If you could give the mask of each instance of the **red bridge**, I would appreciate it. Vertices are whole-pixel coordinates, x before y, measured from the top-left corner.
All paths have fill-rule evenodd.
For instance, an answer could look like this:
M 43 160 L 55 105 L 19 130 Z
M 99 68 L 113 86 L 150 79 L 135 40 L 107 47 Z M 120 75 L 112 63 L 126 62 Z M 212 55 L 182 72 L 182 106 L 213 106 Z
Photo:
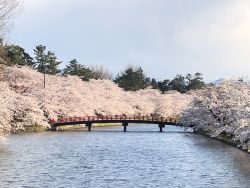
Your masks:
M 52 119 L 51 118 L 49 122 L 51 125 L 52 130 L 57 130 L 57 127 L 65 125 L 74 125 L 85 124 L 87 128 L 88 126 L 88 131 L 91 131 L 91 128 L 94 123 L 121 123 L 123 127 L 124 132 L 126 132 L 128 124 L 131 123 L 155 124 L 159 125 L 160 131 L 161 133 L 166 124 L 167 125 L 177 125 L 177 119 L 172 117 L 161 117 L 147 116 L 127 115 L 108 115 L 106 116 L 95 116 L 75 117 L 68 117 L 57 119 L 59 120 Z

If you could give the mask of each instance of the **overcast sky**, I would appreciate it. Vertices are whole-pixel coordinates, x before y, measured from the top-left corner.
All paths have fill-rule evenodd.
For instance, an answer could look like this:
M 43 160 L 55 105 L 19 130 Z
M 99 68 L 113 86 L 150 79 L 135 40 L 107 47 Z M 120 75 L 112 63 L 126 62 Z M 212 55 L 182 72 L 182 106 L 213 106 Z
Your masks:
M 66 63 L 75 57 L 80 63 L 88 65 L 106 65 L 115 75 L 129 64 L 139 65 L 144 69 L 148 76 L 160 79 L 171 78 L 178 73 L 182 74 L 199 72 L 203 73 L 205 80 L 215 80 L 222 77 L 227 78 L 250 75 L 250 0 L 244 0 L 24 0 L 23 12 L 14 20 L 14 26 L 8 40 L 25 48 L 28 52 L 32 53 L 35 46 L 41 44 L 46 45 L 47 49 L 55 52 L 59 59 Z

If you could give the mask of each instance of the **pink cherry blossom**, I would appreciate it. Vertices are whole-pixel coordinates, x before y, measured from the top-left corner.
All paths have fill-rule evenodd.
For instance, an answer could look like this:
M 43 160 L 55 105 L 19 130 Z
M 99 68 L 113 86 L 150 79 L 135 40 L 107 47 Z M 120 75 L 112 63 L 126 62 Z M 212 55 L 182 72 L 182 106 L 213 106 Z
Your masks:
M 126 92 L 111 81 L 109 80 L 92 80 L 85 82 L 76 76 L 69 76 L 65 77 L 59 76 L 46 75 L 46 88 L 43 87 L 43 74 L 40 73 L 28 67 L 5 67 L 3 73 L 0 83 L 1 87 L 0 92 L 0 135 L 4 136 L 10 132 L 13 132 L 25 130 L 25 127 L 33 125 L 41 125 L 49 128 L 49 118 L 54 119 L 72 117 L 79 117 L 97 115 L 119 115 L 123 114 L 130 115 L 143 115 L 166 116 L 173 116 L 179 114 L 186 108 L 192 100 L 192 95 L 186 94 L 181 94 L 177 92 L 170 92 L 162 95 L 158 90 L 148 88 L 144 90 L 140 90 L 135 92 Z
M 189 106 L 188 109 L 183 112 L 181 117 L 180 122 L 185 125 L 191 125 L 195 126 L 195 129 L 201 129 L 211 133 L 211 136 L 217 136 L 223 133 L 233 136 L 232 140 L 237 140 L 241 143 L 240 147 L 246 148 L 250 144 L 249 139 L 250 141 L 250 87 L 249 83 L 245 83 L 237 81 L 226 81 L 218 86 L 209 87 L 203 90 L 197 91 L 192 93 L 196 98 L 192 101 L 193 105 Z

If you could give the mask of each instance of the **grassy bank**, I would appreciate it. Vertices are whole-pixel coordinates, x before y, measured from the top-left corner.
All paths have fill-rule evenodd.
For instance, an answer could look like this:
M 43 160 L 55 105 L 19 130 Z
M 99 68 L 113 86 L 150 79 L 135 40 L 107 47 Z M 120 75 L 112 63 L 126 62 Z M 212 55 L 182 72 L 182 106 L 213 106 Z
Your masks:
M 51 130 L 48 128 L 50 127 L 46 127 L 42 125 L 33 125 L 29 126 L 25 126 L 24 130 L 20 132 L 43 132 Z
M 58 127 L 58 131 L 62 131 L 73 130 L 82 130 L 80 129 L 84 130 L 87 130 L 87 126 L 86 128 L 85 125 L 63 125 L 65 126 L 60 126 Z M 119 126 L 122 124 L 116 123 L 100 123 L 96 124 L 93 124 L 93 127 L 108 127 L 115 126 Z

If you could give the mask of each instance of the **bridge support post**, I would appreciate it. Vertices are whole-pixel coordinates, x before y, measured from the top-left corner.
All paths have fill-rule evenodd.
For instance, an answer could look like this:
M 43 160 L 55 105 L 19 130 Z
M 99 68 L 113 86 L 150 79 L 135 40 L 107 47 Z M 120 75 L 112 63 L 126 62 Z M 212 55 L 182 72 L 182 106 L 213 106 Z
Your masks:
M 127 130 L 128 122 L 123 122 L 122 125 L 124 129 L 123 129 L 125 133 Z
M 163 132 L 163 128 L 165 128 L 165 124 L 159 124 L 160 132 Z
M 91 131 L 92 123 L 87 123 L 86 126 L 88 127 L 88 131 Z
M 58 129 L 58 127 L 53 125 L 51 125 L 51 131 L 57 131 Z

